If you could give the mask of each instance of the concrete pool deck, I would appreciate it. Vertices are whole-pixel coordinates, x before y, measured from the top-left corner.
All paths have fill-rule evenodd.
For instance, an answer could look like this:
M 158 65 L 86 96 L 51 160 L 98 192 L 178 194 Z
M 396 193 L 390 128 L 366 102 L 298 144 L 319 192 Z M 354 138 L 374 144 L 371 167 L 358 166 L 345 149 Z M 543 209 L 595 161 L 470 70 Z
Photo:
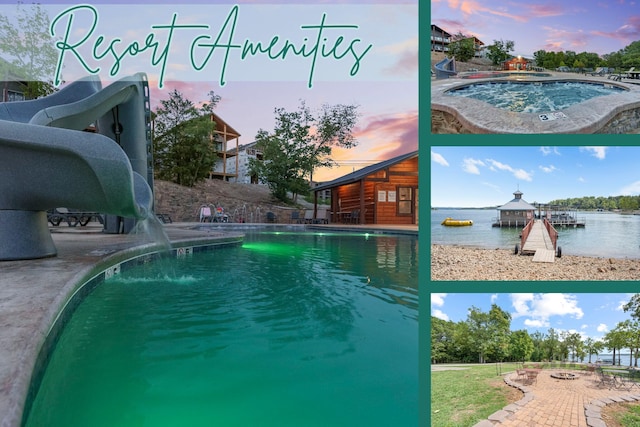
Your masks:
M 0 427 L 20 427 L 22 420 L 24 407 L 40 352 L 53 325 L 66 304 L 80 286 L 114 265 L 133 258 L 162 250 L 162 246 L 149 240 L 147 236 L 103 234 L 102 226 L 90 226 L 73 228 L 64 226 L 52 228 L 52 236 L 58 252 L 56 257 L 31 260 L 0 262 L 0 343 Z M 213 226 L 193 229 L 199 223 L 176 223 L 164 225 L 164 229 L 174 249 L 192 246 L 207 246 L 231 243 L 242 238 L 242 231 L 237 226 L 251 227 L 250 224 L 226 224 L 222 227 Z M 417 226 L 402 227 L 356 226 L 344 227 L 330 224 L 318 227 L 335 230 L 356 229 L 365 232 L 403 234 L 417 234 Z M 270 224 L 256 224 L 256 226 L 284 227 L 302 230 L 306 225 Z
M 553 133 L 576 134 L 609 133 L 635 133 L 640 127 L 640 86 L 631 80 L 615 81 L 606 77 L 584 75 L 573 73 L 548 72 L 549 77 L 542 77 L 514 74 L 509 77 L 496 77 L 467 79 L 461 78 L 431 80 L 431 99 L 432 133 L 453 134 L 459 133 L 482 134 L 507 133 L 520 134 L 546 134 Z M 498 108 L 477 99 L 447 95 L 448 90 L 472 84 L 493 81 L 511 81 L 531 82 L 574 81 L 592 82 L 624 88 L 623 92 L 593 98 L 562 110 L 563 116 L 543 121 L 538 115 L 550 112 L 526 113 L 517 113 Z

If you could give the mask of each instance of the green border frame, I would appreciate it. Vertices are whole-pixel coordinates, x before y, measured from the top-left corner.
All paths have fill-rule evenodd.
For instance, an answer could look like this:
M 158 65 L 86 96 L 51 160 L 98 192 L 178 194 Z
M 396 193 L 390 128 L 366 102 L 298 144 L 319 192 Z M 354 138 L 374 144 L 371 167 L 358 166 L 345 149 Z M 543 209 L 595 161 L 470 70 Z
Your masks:
M 419 9 L 419 62 L 421 66 L 419 72 L 419 166 L 420 173 L 419 186 L 423 189 L 420 205 L 420 218 L 419 239 L 424 242 L 420 257 L 419 284 L 420 311 L 419 316 L 419 344 L 420 426 L 429 426 L 431 409 L 430 388 L 430 336 L 431 316 L 430 293 L 478 293 L 478 283 L 482 283 L 482 293 L 543 292 L 601 293 L 608 282 L 596 281 L 558 281 L 535 282 L 517 281 L 507 282 L 501 281 L 481 282 L 453 281 L 431 282 L 430 277 L 430 268 L 431 247 L 430 243 L 431 169 L 430 153 L 433 146 L 541 146 L 545 145 L 566 146 L 640 146 L 640 136 L 633 135 L 553 135 L 549 141 L 550 135 L 519 135 L 515 143 L 512 135 L 431 135 L 430 97 L 431 77 L 426 70 L 431 68 L 430 45 L 431 3 L 421 2 Z M 618 281 L 614 292 L 625 293 L 636 293 L 640 291 L 638 281 Z

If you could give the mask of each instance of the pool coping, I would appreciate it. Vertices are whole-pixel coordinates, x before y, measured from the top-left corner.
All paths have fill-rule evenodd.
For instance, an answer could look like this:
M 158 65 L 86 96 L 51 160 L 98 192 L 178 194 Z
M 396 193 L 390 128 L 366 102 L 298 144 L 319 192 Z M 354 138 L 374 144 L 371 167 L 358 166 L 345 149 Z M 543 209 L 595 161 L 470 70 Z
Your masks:
M 551 133 L 584 134 L 595 133 L 621 112 L 640 108 L 640 85 L 615 81 L 609 79 L 573 74 L 551 73 L 552 77 L 540 77 L 512 78 L 462 79 L 454 78 L 431 81 L 431 110 L 440 111 L 451 114 L 471 133 L 480 134 L 510 133 L 521 134 L 547 134 Z M 495 107 L 485 102 L 471 98 L 446 95 L 446 91 L 476 83 L 484 83 L 492 81 L 510 81 L 545 82 L 564 81 L 597 83 L 625 88 L 624 92 L 593 98 L 562 110 L 567 117 L 562 119 L 545 121 L 540 121 L 539 114 L 545 113 L 520 113 L 512 112 Z
M 27 415 L 31 397 L 36 391 L 49 355 L 64 325 L 77 306 L 87 294 L 107 277 L 140 262 L 148 262 L 152 257 L 167 256 L 187 256 L 191 253 L 242 242 L 243 234 L 226 232 L 222 233 L 209 230 L 193 230 L 190 226 L 164 227 L 172 246 L 170 251 L 158 243 L 146 241 L 141 236 L 129 235 L 111 235 L 85 229 L 69 229 L 68 233 L 51 232 L 58 252 L 58 257 L 30 260 L 0 262 L 3 273 L 0 278 L 0 312 L 3 326 L 0 330 L 0 339 L 3 344 L 0 348 L 0 410 L 2 427 L 20 427 Z M 46 284 L 42 284 L 43 277 L 48 279 Z

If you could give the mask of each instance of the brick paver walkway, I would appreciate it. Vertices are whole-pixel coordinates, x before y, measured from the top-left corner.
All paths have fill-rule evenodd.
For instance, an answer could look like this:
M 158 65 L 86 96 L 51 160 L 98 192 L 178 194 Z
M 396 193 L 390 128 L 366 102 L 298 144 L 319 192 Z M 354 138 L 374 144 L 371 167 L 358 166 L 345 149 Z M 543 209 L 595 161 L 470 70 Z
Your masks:
M 505 382 L 510 385 L 519 388 L 525 392 L 523 399 L 510 405 L 491 415 L 488 419 L 478 423 L 473 427 L 488 427 L 492 426 L 505 427 L 606 427 L 600 416 L 601 408 L 610 403 L 627 401 L 631 402 L 640 401 L 640 387 L 635 386 L 630 389 L 612 389 L 599 385 L 599 379 L 597 374 L 589 374 L 579 371 L 569 371 L 580 376 L 576 379 L 570 380 L 552 378 L 551 374 L 560 371 L 551 369 L 541 371 L 537 378 L 536 384 L 524 385 L 516 379 L 516 372 L 505 375 Z

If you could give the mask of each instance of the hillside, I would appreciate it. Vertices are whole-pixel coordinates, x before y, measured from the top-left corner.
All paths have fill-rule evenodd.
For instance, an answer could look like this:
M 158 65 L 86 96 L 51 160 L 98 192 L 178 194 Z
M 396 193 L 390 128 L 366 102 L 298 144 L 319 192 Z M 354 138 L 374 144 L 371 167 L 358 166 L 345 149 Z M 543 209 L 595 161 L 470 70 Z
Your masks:
M 473 58 L 467 62 L 456 61 L 456 72 L 463 72 L 468 71 L 471 69 L 475 69 L 481 71 L 491 71 L 496 69 L 499 67 L 494 66 L 491 61 L 485 58 Z M 431 52 L 431 64 L 432 68 L 438 62 L 439 62 L 445 58 L 445 54 L 440 52 Z
M 271 211 L 277 214 L 278 222 L 288 222 L 292 206 L 287 206 L 271 196 L 267 186 L 235 183 L 219 180 L 208 179 L 192 188 L 184 187 L 170 182 L 155 180 L 154 185 L 156 207 L 155 212 L 170 215 L 174 222 L 187 222 L 198 221 L 199 215 L 199 208 L 203 205 L 213 205 L 223 207 L 226 213 L 238 223 L 242 218 L 247 222 L 264 222 L 266 212 Z

